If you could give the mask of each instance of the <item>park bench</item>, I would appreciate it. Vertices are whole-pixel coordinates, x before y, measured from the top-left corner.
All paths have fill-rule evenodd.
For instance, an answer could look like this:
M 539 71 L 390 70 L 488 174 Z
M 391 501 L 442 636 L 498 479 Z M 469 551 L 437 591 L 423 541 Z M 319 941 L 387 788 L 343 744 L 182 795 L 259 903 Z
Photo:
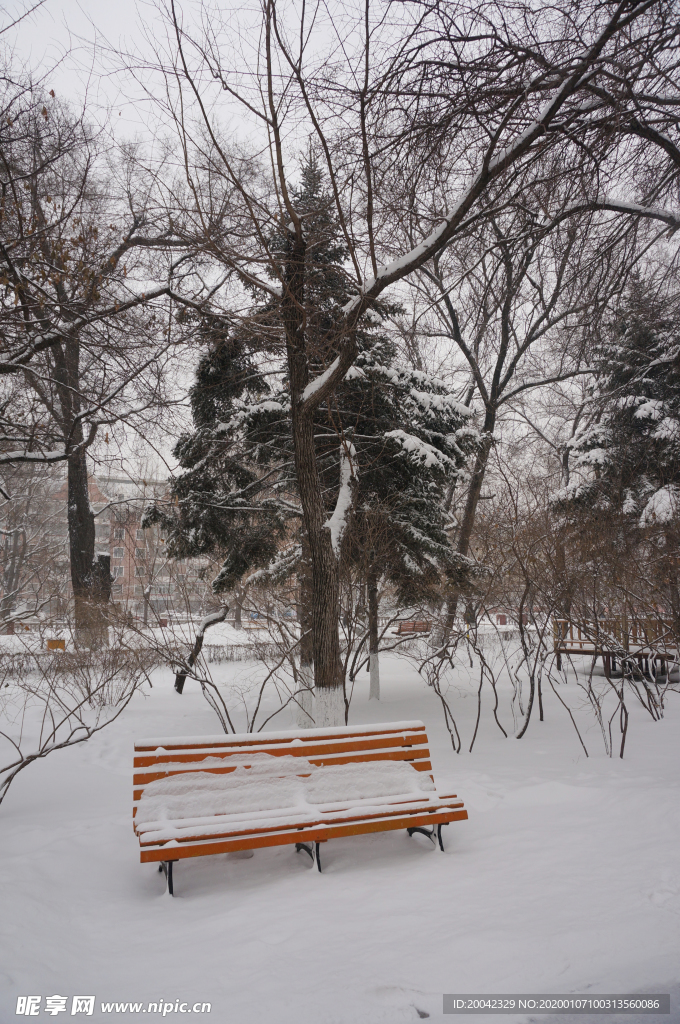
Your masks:
M 135 744 L 134 771 L 134 827 L 140 843 L 141 863 L 157 862 L 166 875 L 169 894 L 173 893 L 172 865 L 180 859 L 290 844 L 307 853 L 321 872 L 320 844 L 335 838 L 396 829 L 424 833 L 443 850 L 441 827 L 468 816 L 456 794 L 435 791 L 426 730 L 421 721 L 396 723 L 249 734 L 138 740 Z
M 396 633 L 400 635 L 414 633 L 426 633 L 431 631 L 431 623 L 423 620 L 424 621 L 406 621 L 399 623 Z

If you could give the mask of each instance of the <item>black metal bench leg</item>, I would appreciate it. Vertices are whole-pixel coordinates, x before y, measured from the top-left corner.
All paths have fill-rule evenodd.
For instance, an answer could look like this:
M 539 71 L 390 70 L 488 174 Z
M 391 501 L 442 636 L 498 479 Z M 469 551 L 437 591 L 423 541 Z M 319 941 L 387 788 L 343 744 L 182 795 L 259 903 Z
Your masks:
M 435 842 L 435 831 L 434 827 L 430 830 L 419 826 L 407 828 L 408 835 L 411 836 L 417 832 L 422 834 L 426 836 Z
M 308 845 L 304 843 L 297 842 L 295 844 L 296 852 L 300 852 L 300 850 L 304 850 L 310 857 L 314 864 L 315 860 L 319 872 L 321 872 L 320 855 L 320 843 L 316 842 L 311 845 Z
M 159 872 L 164 872 L 167 880 L 167 890 L 170 896 L 174 896 L 173 885 L 173 877 L 172 866 L 177 861 L 159 862 Z
M 442 829 L 443 825 L 447 825 L 450 823 L 446 822 L 438 825 L 437 830 L 437 835 L 438 839 L 439 847 L 442 852 L 445 852 L 442 837 Z

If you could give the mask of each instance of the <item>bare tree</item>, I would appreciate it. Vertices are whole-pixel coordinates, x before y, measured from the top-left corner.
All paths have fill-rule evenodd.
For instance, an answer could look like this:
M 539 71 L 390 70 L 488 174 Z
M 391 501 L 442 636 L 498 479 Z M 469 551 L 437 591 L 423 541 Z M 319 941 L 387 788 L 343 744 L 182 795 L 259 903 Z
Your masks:
M 266 308 L 267 341 L 285 347 L 294 439 L 295 466 L 311 560 L 313 660 L 321 722 L 342 720 L 339 635 L 339 573 L 316 456 L 313 415 L 322 404 L 332 405 L 334 391 L 357 357 L 356 325 L 387 289 L 426 267 L 468 235 L 472 223 L 488 223 L 494 206 L 519 201 L 536 160 L 552 152 L 565 177 L 583 165 L 584 148 L 600 171 L 570 210 L 557 210 L 559 218 L 602 209 L 655 220 L 674 229 L 678 215 L 660 207 L 677 175 L 676 147 L 668 138 L 676 125 L 675 70 L 671 51 L 677 33 L 670 4 L 646 1 L 608 6 L 563 2 L 555 12 L 518 4 L 511 19 L 499 4 L 474 9 L 462 4 L 414 4 L 406 11 L 370 7 L 280 10 L 275 0 L 264 0 L 250 30 L 237 38 L 249 52 L 241 53 L 219 11 L 204 9 L 205 35 L 191 36 L 177 4 L 169 0 L 167 46 L 154 63 L 165 71 L 166 111 L 178 129 L 187 186 L 181 230 L 200 263 L 214 267 L 209 280 L 224 279 L 224 288 L 213 287 L 213 305 L 236 320 L 245 290 L 256 293 Z M 310 260 L 304 220 L 293 198 L 300 143 L 310 139 L 323 160 L 347 251 L 349 297 L 320 336 L 308 329 L 315 316 L 307 286 Z M 261 141 L 262 158 L 250 157 L 224 137 L 215 106 L 219 95 Z M 415 195 L 420 234 L 405 246 L 401 225 L 411 222 Z M 615 190 L 624 180 L 635 202 L 618 202 Z M 351 508 L 351 499 L 340 486 L 338 508 Z M 644 126 L 654 120 L 654 138 Z
M 80 641 L 102 642 L 100 606 L 110 591 L 107 566 L 95 564 L 95 522 L 88 495 L 88 453 L 100 431 L 106 444 L 113 426 L 124 421 L 133 426 L 150 417 L 162 398 L 170 356 L 167 319 L 173 289 L 167 283 L 149 288 L 148 280 L 163 273 L 163 265 L 147 255 L 172 248 L 174 241 L 163 212 L 153 205 L 154 178 L 148 174 L 142 183 L 133 156 L 108 151 L 105 137 L 95 135 L 85 119 L 28 81 L 14 81 L 10 68 L 5 68 L 0 113 L 0 465 L 67 463 L 71 579 Z
M 636 225 L 584 217 L 541 223 L 530 210 L 511 208 L 499 213 L 490 210 L 487 222 L 478 226 L 465 243 L 436 258 L 416 275 L 416 310 L 421 310 L 409 326 L 423 344 L 444 344 L 449 365 L 452 355 L 464 401 L 481 408 L 480 425 L 482 440 L 463 501 L 455 536 L 456 551 L 463 561 L 469 556 L 479 504 L 489 461 L 502 422 L 538 390 L 592 376 L 592 353 L 601 320 L 607 316 L 633 270 L 658 235 L 639 231 Z M 449 595 L 447 616 L 441 641 L 449 634 L 459 603 L 460 589 L 454 587 Z M 526 202 L 544 205 L 545 185 L 527 191 Z M 571 206 L 572 195 L 561 196 L 561 206 Z M 556 207 L 553 189 L 547 189 Z
M 67 556 L 65 540 L 57 536 L 59 512 L 54 503 L 55 482 L 52 466 L 20 465 L 5 475 L 13 497 L 0 502 L 0 621 L 10 631 L 17 616 L 41 612 L 52 608 L 54 596 L 60 589 L 60 567 Z
M 17 775 L 32 764 L 58 750 L 83 742 L 116 720 L 148 679 L 149 660 L 142 652 L 128 649 L 124 634 L 120 633 L 111 649 L 104 652 L 79 651 L 65 654 L 41 654 L 29 648 L 21 665 L 8 653 L 0 656 L 0 804 Z

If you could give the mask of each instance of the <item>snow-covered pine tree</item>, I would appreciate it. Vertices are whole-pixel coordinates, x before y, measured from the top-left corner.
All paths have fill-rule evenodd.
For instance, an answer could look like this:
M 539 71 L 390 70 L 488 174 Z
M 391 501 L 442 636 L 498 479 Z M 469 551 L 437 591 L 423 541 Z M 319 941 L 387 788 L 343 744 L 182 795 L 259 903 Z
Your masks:
M 616 528 L 617 545 L 622 555 L 624 546 L 653 543 L 660 555 L 658 576 L 668 597 L 676 627 L 680 627 L 680 604 L 675 557 L 680 537 L 680 332 L 677 299 L 659 298 L 639 280 L 632 287 L 614 329 L 599 351 L 595 417 L 570 441 L 572 482 L 562 496 L 561 509 L 592 521 L 606 522 L 610 538 Z
M 397 366 L 397 352 L 385 336 L 362 338 L 354 376 L 339 389 L 336 397 L 344 435 L 353 445 L 357 479 L 352 524 L 348 539 L 348 561 L 367 587 L 370 696 L 379 700 L 378 615 L 378 590 L 381 579 L 394 586 L 400 604 L 437 600 L 443 575 L 452 571 L 455 558 L 446 533 L 445 495 L 451 484 L 459 477 L 477 442 L 477 431 L 471 426 L 469 410 L 452 396 L 444 383 L 423 372 Z
M 173 452 L 183 470 L 172 479 L 170 502 L 158 502 L 145 511 L 144 524 L 161 523 L 166 530 L 168 556 L 180 558 L 219 553 L 224 560 L 213 587 L 216 593 L 232 590 L 244 574 L 291 555 L 286 546 L 288 521 L 299 512 L 285 497 L 292 487 L 291 476 L 289 414 L 283 395 L 272 396 L 271 388 L 254 357 L 252 338 L 242 338 L 215 319 L 199 323 L 199 333 L 208 348 L 198 365 L 189 397 L 194 429 L 179 438 Z
M 182 469 L 171 486 L 175 502 L 149 510 L 146 521 L 163 521 L 171 557 L 221 553 L 224 563 L 212 586 L 216 592 L 233 589 L 243 577 L 274 583 L 296 572 L 300 586 L 299 614 L 302 631 L 300 666 L 303 685 L 311 684 L 311 594 L 308 552 L 303 534 L 294 467 L 290 401 L 282 350 L 268 322 L 268 306 L 255 304 L 242 335 L 213 320 L 201 325 L 207 351 L 200 360 L 190 398 L 194 430 L 181 438 L 174 451 Z M 317 465 L 327 496 L 327 524 L 336 553 L 367 566 L 369 589 L 385 574 L 408 601 L 430 592 L 449 556 L 441 498 L 446 485 L 459 474 L 476 440 L 468 409 L 448 394 L 445 384 L 422 372 L 398 367 L 396 350 L 387 337 L 382 323 L 390 311 L 379 307 L 363 316 L 357 332 L 358 356 L 354 367 L 328 400 L 319 405 L 314 420 Z M 302 170 L 301 186 L 293 199 L 306 220 L 306 328 L 320 373 L 336 357 L 326 342 L 339 307 L 348 299 L 343 265 L 346 255 L 317 164 L 311 156 Z M 271 245 L 284 258 L 291 239 L 284 231 Z M 377 607 L 371 632 L 377 674 Z M 364 538 L 379 536 L 384 540 L 365 551 Z M 332 716 L 317 708 L 314 717 L 320 725 Z M 303 722 L 311 723 L 309 701 L 303 701 Z

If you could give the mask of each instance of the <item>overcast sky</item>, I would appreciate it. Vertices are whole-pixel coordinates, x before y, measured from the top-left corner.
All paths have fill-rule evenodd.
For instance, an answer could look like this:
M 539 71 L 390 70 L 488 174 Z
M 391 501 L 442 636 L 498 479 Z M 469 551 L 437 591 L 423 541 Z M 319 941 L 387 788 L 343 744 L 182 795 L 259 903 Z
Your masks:
M 160 15 L 151 3 L 125 0 L 46 0 L 41 6 L 4 35 L 4 41 L 15 51 L 15 56 L 36 74 L 51 68 L 46 86 L 54 89 L 59 96 L 79 105 L 87 98 L 89 117 L 96 116 L 97 110 L 111 109 L 116 125 L 126 134 L 135 134 L 143 126 L 144 118 L 137 90 L 129 77 L 115 70 L 113 57 L 107 56 L 109 46 L 126 52 L 148 48 L 144 44 L 143 23 L 153 35 L 155 26 L 164 32 Z M 7 25 L 31 5 L 30 0 L 9 0 L 1 6 L 0 25 Z

